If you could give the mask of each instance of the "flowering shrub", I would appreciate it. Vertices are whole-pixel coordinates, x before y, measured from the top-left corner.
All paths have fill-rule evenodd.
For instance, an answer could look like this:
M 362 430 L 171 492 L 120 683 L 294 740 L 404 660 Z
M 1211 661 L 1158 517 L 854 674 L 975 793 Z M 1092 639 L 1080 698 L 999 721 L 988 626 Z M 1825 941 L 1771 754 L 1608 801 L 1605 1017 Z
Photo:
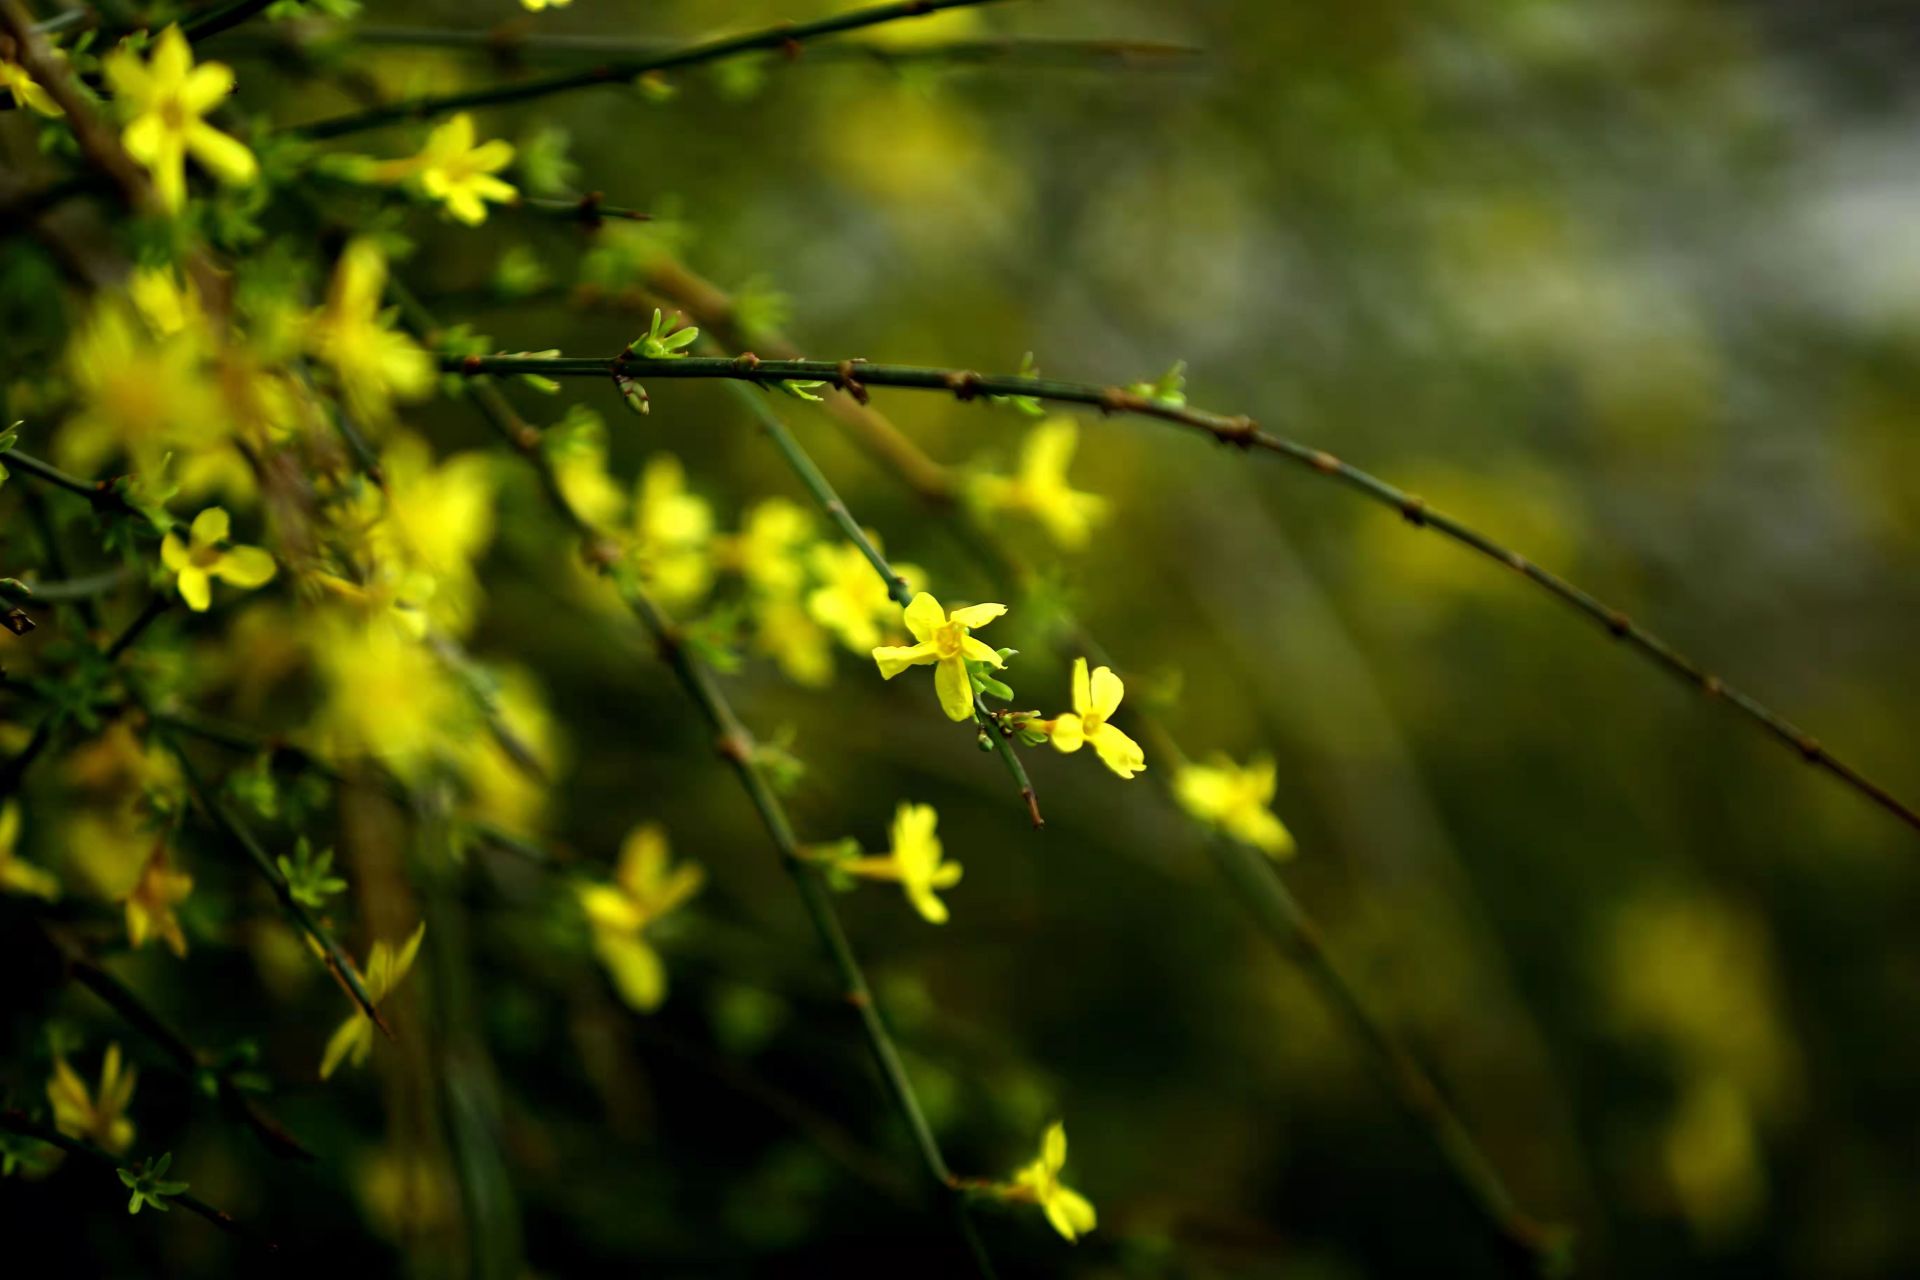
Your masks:
M 0 88 L 13 105 L 6 139 L 41 153 L 0 191 L 16 241 L 0 289 L 41 271 L 61 300 L 10 341 L 3 491 L 6 609 L 0 873 L 7 923 L 98 1007 L 29 1007 L 2 1064 L 6 1174 L 36 1187 L 92 1166 L 88 1191 L 135 1212 L 183 1207 L 262 1250 L 293 1220 L 209 1153 L 223 1124 L 360 1198 L 359 1222 L 406 1248 L 468 1232 L 456 1270 L 528 1274 L 513 1187 L 591 1178 L 671 1096 L 642 1097 L 633 1045 L 648 1045 L 782 1117 L 981 1275 L 1019 1255 L 1052 1272 L 1066 1244 L 1151 1267 L 1152 1211 L 1105 1211 L 1067 1183 L 1066 1097 L 1023 1074 L 1017 1100 L 962 1127 L 952 1098 L 978 1089 L 929 988 L 869 977 L 867 952 L 911 949 L 1016 914 L 1004 883 L 1015 859 L 1045 864 L 1046 780 L 1060 778 L 1074 823 L 1123 822 L 1206 851 L 1261 935 L 1292 961 L 1383 1077 L 1493 1248 L 1533 1271 L 1562 1265 L 1567 1237 L 1528 1209 L 1382 1004 L 1329 957 L 1320 928 L 1282 878 L 1303 844 L 1286 825 L 1282 766 L 1250 729 L 1184 748 L 1162 721 L 1178 691 L 1141 639 L 1110 655 L 1074 612 L 1080 569 L 1128 524 L 1144 484 L 1100 493 L 1093 422 L 1122 416 L 1305 469 L 1508 568 L 1706 694 L 1734 693 L 1624 614 L 1425 502 L 1320 449 L 1189 402 L 1186 367 L 1116 386 L 1043 376 L 1029 354 L 1009 374 L 800 354 L 778 334 L 790 304 L 759 284 L 729 299 L 686 266 L 676 218 L 589 192 L 544 102 L 602 88 L 612 133 L 706 67 L 730 95 L 817 43 L 851 35 L 882 62 L 931 48 L 964 59 L 984 0 L 901 0 L 556 71 L 453 72 L 429 57 L 396 77 L 352 52 L 434 35 L 382 29 L 339 0 L 113 6 L 67 21 L 0 0 Z M 1719 1085 L 1692 1094 L 1674 1166 L 1708 1200 L 1733 1177 L 1698 1152 L 1751 1147 L 1754 1099 L 1788 1097 L 1793 1072 L 1759 993 L 1740 1049 L 1712 1052 Z M 560 347 L 513 351 L 483 332 L 444 264 L 487 263 L 493 300 L 557 302 Z M 880 391 L 936 397 L 1011 432 L 1013 455 L 943 465 L 939 423 L 894 423 L 875 402 Z M 836 1078 L 823 1105 L 788 1096 L 797 1021 L 835 1072 L 855 1044 L 879 1073 L 874 1105 Z M 1726 701 L 1816 767 L 1914 823 L 1912 810 L 1743 693 Z M 852 451 L 812 439 L 826 420 L 913 500 L 870 524 L 841 497 Z M 682 456 L 743 417 L 772 448 L 721 475 Z M 773 1165 L 738 1177 L 761 1230 L 794 1192 Z M 537 1123 L 503 1084 L 495 1054 L 549 1071 Z M 779 930 L 793 894 L 828 965 L 824 979 Z M 719 1055 L 665 1020 L 696 997 L 711 1009 Z M 273 93 L 272 72 L 247 37 L 281 50 L 303 96 Z M 1686 1041 L 1669 1001 L 1644 996 L 1636 1022 Z M 911 759 L 925 791 L 864 784 Z M 1178 610 L 1172 584 L 1127 603 L 1143 614 Z M 1076 1119 L 1077 1151 L 1121 1152 Z M 1059 938 L 1043 967 L 1074 968 L 1076 944 Z M 771 893 L 756 864 L 779 867 L 793 887 Z M 1099 1163 L 1072 1176 L 1105 1201 Z M 555 1156 L 562 1129 L 591 1162 Z M 166 1071 L 189 1084 L 147 1104 Z M 523 0 L 545 23 L 566 0 Z

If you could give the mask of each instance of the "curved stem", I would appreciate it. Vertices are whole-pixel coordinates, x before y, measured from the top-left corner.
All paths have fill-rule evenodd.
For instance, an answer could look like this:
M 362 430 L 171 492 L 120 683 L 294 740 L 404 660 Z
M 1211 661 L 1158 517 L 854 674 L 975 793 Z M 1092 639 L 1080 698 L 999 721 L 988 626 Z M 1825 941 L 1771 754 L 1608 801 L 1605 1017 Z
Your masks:
M 1751 695 L 1733 687 L 1618 610 L 1565 579 L 1411 494 L 1314 446 L 1265 432 L 1252 417 L 1225 415 L 1151 397 L 1124 388 L 1046 378 L 982 374 L 968 370 L 871 363 L 859 360 L 763 360 L 748 352 L 736 358 L 697 357 L 654 359 L 632 357 L 543 359 L 523 356 L 441 357 L 442 371 L 465 374 L 534 372 L 545 376 L 621 377 L 633 380 L 672 378 L 728 379 L 766 384 L 793 381 L 824 381 L 861 399 L 874 386 L 945 392 L 965 402 L 984 396 L 1017 396 L 1092 407 L 1104 413 L 1147 417 L 1194 429 L 1226 445 L 1271 453 L 1339 483 L 1398 513 L 1415 528 L 1427 528 L 1512 570 L 1593 621 L 1676 678 L 1709 697 L 1722 700 L 1802 758 L 1920 831 L 1920 812 L 1834 754 L 1813 737 Z
M 462 109 L 518 102 L 581 88 L 628 82 L 643 74 L 701 64 L 749 51 L 794 48 L 808 40 L 957 8 L 979 6 L 997 0 L 899 0 L 806 23 L 787 23 L 763 30 L 692 45 L 669 52 L 602 63 L 587 69 L 478 90 L 415 98 L 294 128 L 292 133 L 313 140 L 329 139 L 400 121 L 424 119 Z
M 534 468 L 555 512 L 575 531 L 590 562 L 606 577 L 656 645 L 659 653 L 714 734 L 714 749 L 734 772 L 794 883 L 815 932 L 837 973 L 844 1000 L 854 1008 L 886 1089 L 908 1129 L 930 1183 L 952 1208 L 961 1237 L 981 1274 L 991 1279 L 994 1271 L 916 1093 L 899 1052 L 835 910 L 830 889 L 805 857 L 788 815 L 759 762 L 753 738 L 710 672 L 686 643 L 684 633 L 607 544 L 606 536 L 581 514 L 566 497 L 541 448 L 538 431 L 522 421 L 496 387 L 482 379 L 471 386 L 475 405 L 500 437 Z M 406 314 L 422 327 L 431 327 L 431 318 L 411 295 L 389 283 Z

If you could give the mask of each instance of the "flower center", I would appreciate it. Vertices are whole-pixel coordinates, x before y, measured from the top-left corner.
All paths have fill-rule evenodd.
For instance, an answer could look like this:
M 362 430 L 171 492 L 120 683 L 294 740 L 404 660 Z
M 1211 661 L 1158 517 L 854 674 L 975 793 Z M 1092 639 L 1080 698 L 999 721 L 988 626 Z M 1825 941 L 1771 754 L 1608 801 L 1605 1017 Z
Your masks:
M 178 132 L 184 130 L 189 121 L 187 110 L 176 96 L 167 96 L 160 101 L 158 113 L 163 123 L 169 131 Z
M 207 544 L 191 548 L 190 561 L 196 567 L 203 569 L 210 569 L 222 559 L 223 553 L 218 544 Z
M 958 656 L 961 652 L 962 642 L 968 631 L 962 624 L 955 622 L 948 622 L 936 629 L 933 638 L 938 656 L 944 659 Z

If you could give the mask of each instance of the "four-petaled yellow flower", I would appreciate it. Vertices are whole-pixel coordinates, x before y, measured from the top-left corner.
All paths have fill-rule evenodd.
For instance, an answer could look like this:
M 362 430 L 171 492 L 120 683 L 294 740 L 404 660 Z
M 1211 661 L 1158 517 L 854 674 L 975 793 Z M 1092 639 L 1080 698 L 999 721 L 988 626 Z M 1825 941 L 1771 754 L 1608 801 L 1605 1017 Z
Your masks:
M 943 847 L 935 832 L 939 818 L 931 805 L 900 803 L 890 828 L 892 848 L 887 854 L 854 858 L 838 864 L 842 870 L 871 879 L 897 881 L 916 911 L 930 923 L 941 924 L 949 919 L 949 910 L 935 892 L 951 888 L 961 880 L 964 868 L 957 862 L 943 861 Z
M 1216 756 L 1209 765 L 1184 764 L 1175 776 L 1174 789 L 1179 802 L 1191 815 L 1277 858 L 1288 857 L 1294 850 L 1293 836 L 1268 807 L 1276 791 L 1277 774 L 1273 760 L 1260 756 L 1242 768 L 1223 756 Z
M 486 202 L 511 203 L 519 198 L 514 186 L 493 175 L 512 162 L 516 150 L 509 142 L 497 139 L 475 145 L 476 131 L 471 115 L 461 112 L 433 130 L 420 154 L 402 163 L 405 172 L 414 177 L 424 194 L 444 204 L 449 215 L 466 225 L 478 225 L 486 220 Z
M 1055 748 L 1064 753 L 1077 752 L 1083 744 L 1092 746 L 1103 762 L 1120 777 L 1129 779 L 1146 767 L 1142 748 L 1131 738 L 1108 721 L 1124 697 L 1124 684 L 1108 667 L 1102 666 L 1089 673 L 1086 658 L 1075 658 L 1071 690 L 1072 710 L 1037 726 L 1046 731 Z
M 1023 513 L 1039 521 L 1058 544 L 1071 551 L 1086 546 L 1094 525 L 1106 515 L 1107 503 L 1103 497 L 1071 489 L 1065 476 L 1077 443 L 1077 426 L 1072 418 L 1054 417 L 1033 428 L 1026 441 L 1015 476 L 981 475 L 974 480 L 974 491 L 979 501 L 991 510 Z
M 890 680 L 912 665 L 937 664 L 935 684 L 940 704 L 950 719 L 961 722 L 974 714 L 972 683 L 965 663 L 969 660 L 983 662 L 997 669 L 1005 665 L 998 652 L 969 635 L 971 630 L 985 625 L 1006 612 L 1006 606 L 994 602 L 955 609 L 949 614 L 932 595 L 921 591 L 903 610 L 904 623 L 917 643 L 911 646 L 880 646 L 871 651 L 883 678 Z
M 17 106 L 26 108 L 48 117 L 58 117 L 64 114 L 63 110 L 29 74 L 21 65 L 0 58 L 0 90 L 8 93 Z
M 1056 1121 L 1046 1130 L 1038 1157 L 1016 1173 L 1010 1190 L 1016 1198 L 1030 1200 L 1040 1207 L 1055 1230 L 1069 1242 L 1076 1242 L 1078 1237 L 1095 1229 L 1097 1222 L 1096 1212 L 1087 1198 L 1061 1183 L 1060 1176 L 1067 1157 L 1067 1141 L 1063 1124 Z
M 187 539 L 181 539 L 176 529 L 168 531 L 161 545 L 161 560 L 167 569 L 177 575 L 177 585 L 182 598 L 196 613 L 209 609 L 213 577 L 245 590 L 259 588 L 275 576 L 276 566 L 271 554 L 261 548 L 230 543 L 230 518 L 224 509 L 216 507 L 203 510 L 192 521 Z
M 202 118 L 232 91 L 234 79 L 231 69 L 217 62 L 194 67 L 188 42 L 177 26 L 171 26 L 156 40 L 151 60 L 144 65 L 136 53 L 123 46 L 108 54 L 101 64 L 106 80 L 129 119 L 122 138 L 128 154 L 150 171 L 159 202 L 167 212 L 178 212 L 185 200 L 184 160 L 189 153 L 220 180 L 235 186 L 254 181 L 259 165 L 246 145 L 206 124 Z
M 376 1006 L 395 989 L 411 969 L 424 936 L 425 924 L 423 920 L 397 950 L 385 940 L 374 942 L 362 980 L 366 993 Z M 328 1079 L 344 1059 L 354 1066 L 363 1065 L 370 1054 L 374 1037 L 374 1023 L 364 1012 L 357 1009 L 336 1030 L 327 1044 L 319 1070 L 321 1079 Z
M 130 1066 L 123 1070 L 120 1046 L 111 1042 L 104 1053 L 98 1090 L 92 1092 L 61 1055 L 55 1057 L 54 1074 L 47 1083 L 46 1094 L 53 1110 L 55 1128 L 63 1134 L 91 1142 L 112 1154 L 120 1154 L 130 1147 L 136 1130 L 125 1114 L 135 1088 L 138 1073 Z
M 60 885 L 52 874 L 19 858 L 16 852 L 21 823 L 20 807 L 16 801 L 7 801 L 0 809 L 0 892 L 40 897 L 50 901 L 58 897 Z
M 310 350 L 333 369 L 353 414 L 369 424 L 383 424 L 390 416 L 394 399 L 417 399 L 430 392 L 435 380 L 435 365 L 431 356 L 407 335 L 394 331 L 382 303 L 387 271 L 385 256 L 373 240 L 357 239 L 347 244 L 333 275 L 325 307 L 310 319 L 306 336 Z
M 194 883 L 191 876 L 172 869 L 164 843 L 155 848 L 144 866 L 139 878 L 125 899 L 125 919 L 130 947 L 141 948 L 150 937 L 160 937 L 177 957 L 185 957 L 187 943 L 174 907 L 190 895 Z
M 593 947 L 623 1000 L 636 1010 L 650 1012 L 661 1004 L 666 994 L 666 974 L 662 959 L 644 935 L 648 928 L 697 893 L 704 883 L 704 870 L 693 862 L 670 867 L 668 838 L 660 825 L 649 823 L 636 828 L 624 841 L 613 884 L 583 883 L 575 889 L 591 930 Z

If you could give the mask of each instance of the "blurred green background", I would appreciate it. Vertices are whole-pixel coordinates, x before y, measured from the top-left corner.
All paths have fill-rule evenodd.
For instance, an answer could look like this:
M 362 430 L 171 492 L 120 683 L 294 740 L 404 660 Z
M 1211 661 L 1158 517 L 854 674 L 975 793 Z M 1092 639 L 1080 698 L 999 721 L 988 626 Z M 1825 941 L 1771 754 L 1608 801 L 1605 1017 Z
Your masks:
M 477 113 L 483 138 L 567 130 L 580 187 L 671 218 L 598 232 L 496 217 L 474 232 L 410 214 L 412 286 L 506 350 L 616 351 L 646 320 L 546 289 L 500 297 L 500 259 L 557 283 L 613 282 L 662 244 L 725 288 L 787 297 L 787 331 L 809 355 L 935 364 L 1129 383 L 1185 359 L 1192 400 L 1337 452 L 1569 576 L 1816 733 L 1899 795 L 1920 792 L 1914 753 L 1920 275 L 1909 12 L 1867 0 L 1486 0 L 1164 4 L 1054 0 L 934 20 L 919 39 L 1036 35 L 1173 42 L 1201 55 L 956 63 L 767 58 L 671 78 L 672 97 L 610 89 Z M 1073 475 L 1116 513 L 1083 553 L 1062 555 L 1031 525 L 1007 531 L 1048 573 L 1026 598 L 807 405 L 781 406 L 856 513 L 949 597 L 1011 604 L 989 638 L 1019 648 L 1017 706 L 1063 703 L 1067 666 L 1042 626 L 1052 604 L 1071 604 L 1187 750 L 1276 757 L 1279 812 L 1301 846 L 1284 871 L 1357 983 L 1419 1051 L 1529 1212 L 1569 1229 L 1583 1274 L 1868 1277 L 1919 1271 L 1920 849 L 1910 832 L 1517 579 L 1300 470 L 1152 423 L 1085 417 Z M 538 868 L 490 851 L 413 883 L 430 932 L 401 1026 L 367 1071 L 319 1085 L 312 1062 L 342 1003 L 311 967 L 247 922 L 191 916 L 192 958 L 129 954 L 113 969 L 209 1043 L 256 1039 L 280 1115 L 322 1158 L 312 1167 L 275 1163 L 154 1059 L 135 1101 L 142 1150 L 172 1149 L 199 1194 L 276 1235 L 288 1270 L 373 1275 L 966 1275 L 947 1226 L 914 1206 L 911 1156 L 777 859 L 664 669 L 578 602 L 562 541 L 525 480 L 504 478 L 474 655 L 524 672 L 544 694 L 561 761 L 540 836 L 599 865 L 643 819 L 708 868 L 708 889 L 661 940 L 673 993 L 646 1019 L 612 1001 Z M 928 690 L 843 654 L 830 690 L 799 689 L 757 658 L 726 681 L 747 719 L 807 764 L 791 804 L 806 837 L 880 844 L 898 799 L 932 802 L 966 875 L 937 930 L 873 887 L 840 900 L 956 1171 L 1001 1177 L 1056 1115 L 1072 1133 L 1071 1181 L 1101 1209 L 1100 1230 L 1069 1249 L 1034 1215 L 986 1214 L 985 1238 L 1008 1275 L 1301 1277 L 1493 1273 L 1498 1263 L 1443 1167 L 1307 984 L 1241 913 L 1155 774 L 1124 784 L 1086 758 L 1027 753 L 1049 827 L 1032 834 L 998 764 L 935 713 Z M 514 396 L 537 423 L 581 400 L 607 416 L 616 478 L 670 450 L 726 528 L 762 496 L 805 497 L 746 414 L 718 387 L 658 383 L 648 418 L 627 417 L 608 387 Z M 130 1222 L 90 1187 L 63 1179 L 0 1186 L 7 1238 L 50 1230 L 74 1274 L 216 1274 L 240 1268 L 229 1242 L 186 1215 Z M 539 30 L 688 39 L 825 11 L 803 3 L 581 2 L 537 19 Z M 879 407 L 942 462 L 1012 461 L 1025 420 L 942 397 L 878 391 Z M 238 32 L 203 50 L 236 66 L 242 117 L 317 120 L 356 100 L 288 63 L 266 34 Z M 379 904 L 406 841 L 348 794 L 338 824 L 368 936 L 394 936 L 414 915 Z M 350 70 L 391 94 L 519 75 L 470 52 L 355 48 Z M 472 29 L 519 14 L 494 3 L 378 5 L 361 23 Z M 79 994 L 28 1002 L 78 1027 L 84 1075 L 109 1037 L 147 1052 Z M 458 403 L 410 412 L 443 453 L 493 446 Z M 270 694 L 212 705 L 270 730 L 300 722 Z M 201 860 L 202 892 L 242 877 Z

